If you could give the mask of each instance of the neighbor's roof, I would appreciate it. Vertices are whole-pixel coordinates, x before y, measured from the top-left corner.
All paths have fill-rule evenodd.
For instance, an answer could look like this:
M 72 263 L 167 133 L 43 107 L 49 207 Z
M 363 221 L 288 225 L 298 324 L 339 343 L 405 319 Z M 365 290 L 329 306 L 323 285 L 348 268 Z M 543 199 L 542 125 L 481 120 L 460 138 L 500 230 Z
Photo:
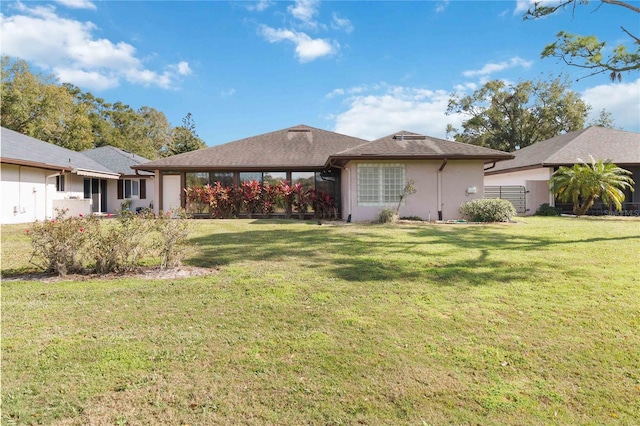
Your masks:
M 504 162 L 498 163 L 496 167 L 486 173 L 487 175 L 505 172 L 540 167 L 550 167 L 576 164 L 582 161 L 589 162 L 591 157 L 598 159 L 609 160 L 618 165 L 640 164 L 640 133 L 630 132 L 593 126 L 586 129 L 563 134 L 544 141 L 538 142 L 514 152 L 515 158 Z
M 481 159 L 487 161 L 498 161 L 513 158 L 512 154 L 500 151 L 463 143 L 436 138 L 402 130 L 398 132 L 358 146 L 331 155 L 327 163 L 343 164 L 350 160 L 376 160 L 389 159 L 393 160 L 422 159 Z
M 112 146 L 105 146 L 88 150 L 81 152 L 85 155 L 113 171 L 125 176 L 130 175 L 135 175 L 135 171 L 130 166 L 148 162 L 151 160 Z M 142 171 L 141 174 L 152 175 L 152 173 Z
M 192 169 L 261 170 L 282 171 L 307 168 L 321 168 L 331 154 L 365 143 L 365 140 L 303 125 L 288 128 L 243 139 L 212 147 L 185 153 L 135 166 L 133 168 L 143 170 Z
M 118 174 L 81 153 L 33 138 L 3 127 L 1 129 L 0 161 L 4 163 L 20 165 L 67 172 L 71 171 L 81 175 L 118 179 Z

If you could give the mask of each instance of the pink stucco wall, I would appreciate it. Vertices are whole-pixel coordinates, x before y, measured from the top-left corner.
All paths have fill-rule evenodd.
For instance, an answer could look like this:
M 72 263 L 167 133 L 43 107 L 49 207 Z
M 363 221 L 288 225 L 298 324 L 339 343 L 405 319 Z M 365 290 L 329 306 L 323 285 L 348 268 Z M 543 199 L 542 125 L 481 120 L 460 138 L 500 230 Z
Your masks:
M 444 220 L 460 219 L 458 209 L 463 202 L 483 197 L 484 163 L 480 160 L 449 160 L 441 173 L 441 207 Z M 405 174 L 407 180 L 413 180 L 416 193 L 409 196 L 400 209 L 400 216 L 417 216 L 425 219 L 438 220 L 438 170 L 442 164 L 442 160 L 434 160 L 422 161 L 391 161 L 387 163 L 400 163 L 405 164 Z M 395 210 L 397 203 L 381 206 L 359 206 L 357 200 L 357 165 L 360 161 L 351 161 L 344 168 L 342 174 L 342 211 L 344 220 L 351 214 L 353 221 L 364 221 L 376 219 L 378 212 L 384 208 L 391 208 Z M 468 194 L 467 189 L 474 186 L 477 191 L 473 194 Z M 375 163 L 371 161 L 361 161 L 360 163 Z

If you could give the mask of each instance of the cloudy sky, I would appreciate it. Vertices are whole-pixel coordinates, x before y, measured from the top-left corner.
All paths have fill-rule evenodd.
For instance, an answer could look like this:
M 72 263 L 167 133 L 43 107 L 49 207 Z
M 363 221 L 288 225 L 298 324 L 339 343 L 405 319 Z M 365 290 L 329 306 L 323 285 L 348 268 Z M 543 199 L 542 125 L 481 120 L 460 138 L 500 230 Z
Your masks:
M 174 126 L 188 113 L 192 114 L 198 133 L 210 146 L 299 124 L 308 125 L 368 139 L 376 138 L 402 129 L 444 138 L 447 124 L 459 125 L 461 117 L 445 115 L 451 93 L 470 94 L 488 80 L 499 79 L 514 82 L 564 74 L 573 82 L 572 86 L 592 107 L 594 116 L 604 107 L 611 113 L 618 128 L 640 132 L 640 74 L 623 74 L 623 82 L 611 83 L 605 75 L 584 78 L 589 73 L 539 56 L 542 49 L 561 29 L 579 34 L 593 34 L 617 44 L 628 39 L 619 26 L 637 30 L 637 14 L 625 9 L 597 2 L 538 21 L 522 21 L 530 0 L 507 1 L 326 1 L 302 0 L 291 2 L 265 0 L 245 2 L 201 1 L 110 1 L 62 0 L 46 2 L 1 2 L 1 54 L 24 59 L 37 71 L 54 75 L 62 82 L 69 82 L 110 102 L 122 101 L 136 109 L 145 105 L 163 111 Z

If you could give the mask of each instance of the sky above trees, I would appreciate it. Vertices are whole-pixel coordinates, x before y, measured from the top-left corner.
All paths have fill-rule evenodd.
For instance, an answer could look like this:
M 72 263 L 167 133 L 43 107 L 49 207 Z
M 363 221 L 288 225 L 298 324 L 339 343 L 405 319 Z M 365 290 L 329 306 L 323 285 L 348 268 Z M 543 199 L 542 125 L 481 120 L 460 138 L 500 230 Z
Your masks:
M 591 106 L 594 119 L 604 107 L 610 112 L 616 127 L 640 132 L 640 74 L 623 73 L 621 82 L 611 83 L 606 75 L 584 78 L 589 72 L 565 65 L 554 58 L 540 59 L 541 51 L 561 31 L 597 35 L 602 39 L 618 43 L 627 39 L 619 27 L 637 28 L 637 14 L 598 1 L 534 21 L 521 19 L 532 2 L 524 0 L 489 2 L 451 1 L 397 2 L 273 1 L 229 2 L 207 1 L 181 2 L 149 1 L 143 2 L 64 0 L 47 2 L 1 2 L 2 53 L 26 60 L 33 69 L 57 76 L 60 82 L 69 82 L 110 102 L 122 102 L 136 109 L 144 105 L 164 112 L 174 127 L 191 112 L 199 136 L 210 146 L 302 123 L 363 138 L 371 139 L 403 129 L 445 138 L 447 123 L 459 128 L 463 116 L 446 114 L 450 94 L 469 95 L 489 80 L 500 79 L 511 85 L 521 80 L 552 79 L 563 73 L 572 83 L 571 87 Z

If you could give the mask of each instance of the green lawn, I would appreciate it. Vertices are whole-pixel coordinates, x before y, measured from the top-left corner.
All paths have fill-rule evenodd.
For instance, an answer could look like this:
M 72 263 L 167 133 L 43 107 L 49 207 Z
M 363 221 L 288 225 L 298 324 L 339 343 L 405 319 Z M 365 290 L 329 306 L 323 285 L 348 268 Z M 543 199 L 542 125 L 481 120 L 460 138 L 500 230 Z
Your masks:
M 336 226 L 284 221 L 197 221 L 192 237 L 193 251 L 185 264 L 217 268 L 210 276 L 166 280 L 124 279 L 45 282 L 2 280 L 2 424 L 50 424 L 295 425 L 586 424 L 640 424 L 640 220 L 524 218 L 514 225 L 362 225 Z M 4 277 L 29 270 L 29 242 L 22 226 L 3 226 L 2 231 L 2 269 Z

